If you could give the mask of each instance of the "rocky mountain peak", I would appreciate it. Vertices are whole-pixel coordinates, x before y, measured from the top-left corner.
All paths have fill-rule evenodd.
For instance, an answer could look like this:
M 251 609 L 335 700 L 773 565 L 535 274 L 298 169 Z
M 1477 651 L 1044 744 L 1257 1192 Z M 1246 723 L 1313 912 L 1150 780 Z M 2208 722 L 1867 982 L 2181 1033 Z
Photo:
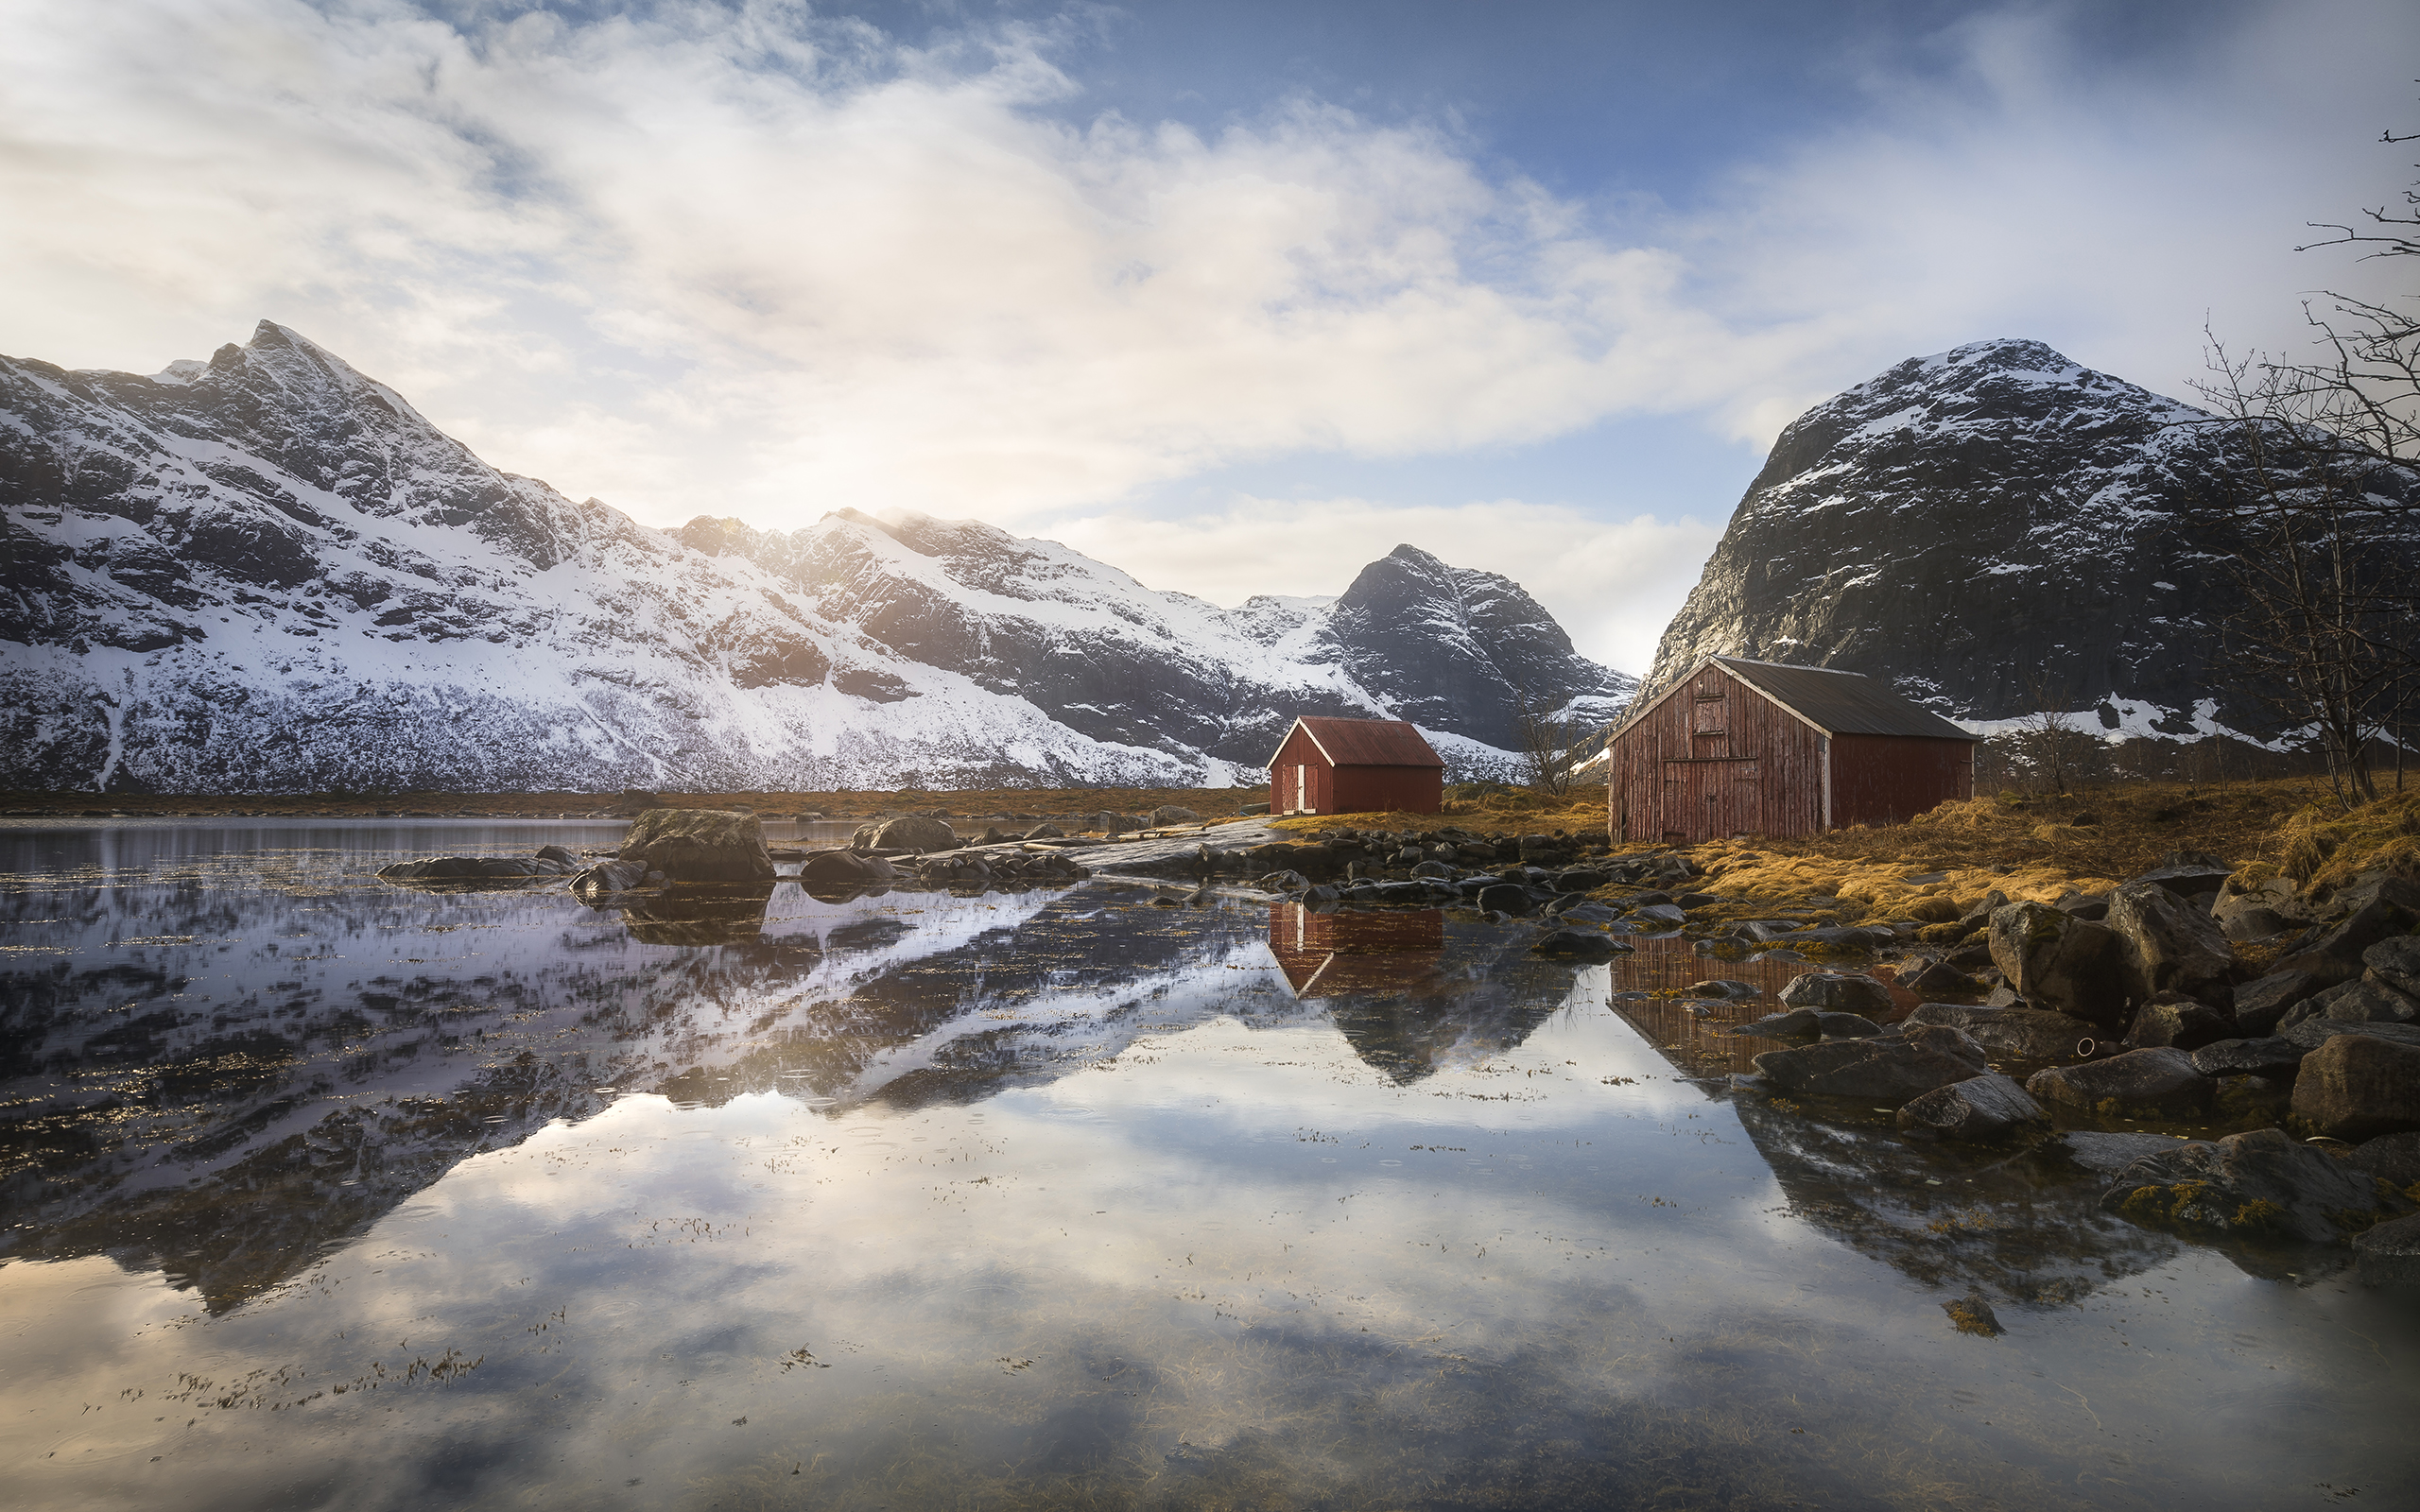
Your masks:
M 1699 584 L 1661 641 L 1648 685 L 1660 688 L 1712 653 L 1842 667 L 1890 678 L 1907 694 L 1953 717 L 1990 721 L 2031 713 L 2033 685 L 2049 689 L 2071 710 L 2099 710 L 2103 726 L 2188 736 L 2212 718 L 2219 694 L 2204 660 L 2215 643 L 2222 590 L 2184 539 L 2186 511 L 2224 475 L 2214 417 L 2078 364 L 2040 341 L 2006 338 L 1905 361 L 1810 409 L 1786 428 L 1737 507 Z
M 1510 679 L 1576 705 L 1617 704 L 1631 681 L 1584 659 L 1518 586 L 1405 546 L 1362 575 L 1354 601 L 1259 598 L 1237 611 L 1144 586 L 1119 568 L 976 521 L 838 510 L 787 533 L 707 515 L 664 531 L 491 468 L 388 388 L 289 329 L 264 320 L 249 342 L 147 377 L 0 357 L 0 545 L 11 566 L 0 600 L 0 781 L 22 788 L 84 782 L 177 790 L 682 786 L 707 791 L 1019 781 L 1162 784 L 1249 779 L 1296 713 L 1414 717 L 1460 771 L 1501 771 L 1512 738 L 1495 690 Z

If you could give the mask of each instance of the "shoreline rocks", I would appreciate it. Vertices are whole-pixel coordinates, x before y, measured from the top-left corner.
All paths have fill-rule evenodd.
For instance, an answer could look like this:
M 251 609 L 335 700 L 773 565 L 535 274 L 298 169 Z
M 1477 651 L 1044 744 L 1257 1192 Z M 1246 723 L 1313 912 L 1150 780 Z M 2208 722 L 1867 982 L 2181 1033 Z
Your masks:
M 2109 1105 L 2127 1112 L 2144 1111 L 2168 1116 L 2197 1116 L 2207 1112 L 2215 1100 L 2216 1081 L 2196 1070 L 2188 1054 L 2168 1046 L 2130 1051 L 2105 1059 L 2039 1071 L 2027 1080 L 2025 1090 L 2041 1102 L 2098 1112 Z
M 769 882 L 777 875 L 757 816 L 752 813 L 717 810 L 656 808 L 639 814 L 625 835 L 618 860 L 639 863 L 673 882 Z
M 2103 1210 L 2133 1219 L 2273 1238 L 2291 1238 L 2316 1243 L 2339 1242 L 2382 1209 L 2392 1212 L 2407 1206 L 2374 1178 L 2272 1127 L 2209 1142 L 2193 1141 L 2143 1158 L 2127 1166 L 2100 1200 Z

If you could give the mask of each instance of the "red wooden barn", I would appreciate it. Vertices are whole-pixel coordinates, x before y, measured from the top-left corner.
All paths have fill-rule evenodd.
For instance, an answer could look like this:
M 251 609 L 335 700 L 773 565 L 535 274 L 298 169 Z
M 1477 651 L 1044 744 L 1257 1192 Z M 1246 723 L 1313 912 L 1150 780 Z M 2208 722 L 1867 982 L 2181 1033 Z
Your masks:
M 1616 842 L 1692 843 L 1731 834 L 1793 835 L 1843 826 L 1900 822 L 1946 800 L 1972 797 L 1972 750 L 1979 737 L 1903 698 L 1878 679 L 1850 672 L 1714 656 L 1662 695 L 1630 713 L 1609 740 L 1609 830 Z
M 1438 813 L 1442 808 L 1443 764 L 1414 725 L 1408 722 L 1299 716 L 1270 761 L 1272 814 L 1328 814 L 1379 812 Z

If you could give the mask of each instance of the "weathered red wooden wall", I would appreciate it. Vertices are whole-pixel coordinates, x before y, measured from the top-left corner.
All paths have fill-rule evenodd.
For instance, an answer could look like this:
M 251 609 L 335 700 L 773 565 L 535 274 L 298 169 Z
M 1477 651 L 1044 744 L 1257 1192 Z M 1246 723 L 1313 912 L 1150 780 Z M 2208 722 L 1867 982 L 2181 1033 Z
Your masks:
M 1616 841 L 1627 840 L 1653 842 L 1672 833 L 1690 843 L 1735 833 L 1784 835 L 1810 833 L 1822 827 L 1823 736 L 1755 690 L 1716 666 L 1707 666 L 1622 733 L 1615 743 L 1609 794 L 1609 830 Z
M 1332 769 L 1306 731 L 1298 727 L 1288 736 L 1271 766 L 1271 813 L 1276 814 L 1304 811 L 1322 814 L 1334 813 Z M 1295 766 L 1305 766 L 1305 800 L 1298 809 L 1295 799 Z
M 1960 740 L 1843 734 L 1832 743 L 1833 826 L 1899 823 L 1947 800 L 1972 797 L 1972 744 Z
M 1334 769 L 1334 809 L 1321 812 L 1350 813 L 1385 812 L 1437 813 L 1442 809 L 1443 772 L 1439 768 L 1359 766 L 1341 766 Z

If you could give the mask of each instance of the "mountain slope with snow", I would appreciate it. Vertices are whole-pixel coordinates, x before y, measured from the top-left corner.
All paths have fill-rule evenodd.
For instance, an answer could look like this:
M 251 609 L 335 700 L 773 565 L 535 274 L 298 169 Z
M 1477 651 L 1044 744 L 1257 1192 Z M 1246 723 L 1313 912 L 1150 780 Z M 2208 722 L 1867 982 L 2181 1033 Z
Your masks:
M 489 467 L 386 388 L 289 330 L 264 320 L 250 342 L 147 378 L 0 358 L 0 786 L 193 791 L 577 788 L 800 789 L 1012 782 L 1169 783 L 1247 781 L 1296 713 L 1413 717 L 1480 768 L 1516 743 L 1504 688 L 1518 683 L 1535 705 L 1608 716 L 1635 684 L 1585 660 L 1518 585 L 1402 546 L 1333 601 L 1263 598 L 1232 611 L 1143 584 L 1065 548 L 972 523 L 838 513 L 787 535 L 704 518 L 666 532 Z
M 1812 408 L 1785 430 L 1659 647 L 1648 685 L 1664 687 L 1707 654 L 1743 655 L 1878 674 L 1948 716 L 1982 721 L 2018 717 L 2036 709 L 2031 678 L 2067 710 L 2099 709 L 2102 725 L 2187 736 L 2226 716 L 2226 694 L 2213 665 L 2227 604 L 2226 577 L 2187 529 L 2194 505 L 2225 486 L 2221 425 L 2212 415 L 2078 365 L 2039 342 L 1997 339 L 1904 363 Z

